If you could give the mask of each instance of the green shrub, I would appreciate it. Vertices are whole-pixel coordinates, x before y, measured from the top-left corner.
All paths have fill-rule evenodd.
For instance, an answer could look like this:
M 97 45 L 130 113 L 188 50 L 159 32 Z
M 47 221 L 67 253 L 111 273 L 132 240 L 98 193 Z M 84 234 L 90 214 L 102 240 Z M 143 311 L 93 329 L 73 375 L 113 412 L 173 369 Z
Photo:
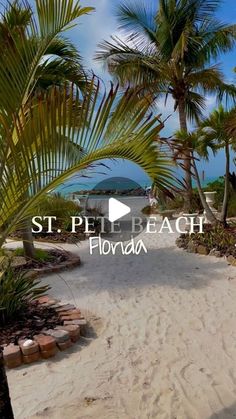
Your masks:
M 49 290 L 50 286 L 39 286 L 40 282 L 39 280 L 31 279 L 27 277 L 25 272 L 15 272 L 9 265 L 5 272 L 4 272 L 0 278 L 0 324 L 6 323 L 25 309 L 28 304 L 43 295 Z
M 208 183 L 206 187 L 204 187 L 204 191 L 216 191 L 215 198 L 215 205 L 216 209 L 218 209 L 222 206 L 224 195 L 224 177 L 219 177 L 218 179 L 212 182 Z
M 62 231 L 67 230 L 71 230 L 71 221 L 70 216 L 79 216 L 81 212 L 81 207 L 74 202 L 65 198 L 59 194 L 54 194 L 52 195 L 46 195 L 35 210 L 35 214 L 38 216 L 56 216 L 58 220 L 54 222 L 55 228 L 60 228 Z M 45 228 L 47 228 L 47 221 L 45 221 Z
M 40 262 L 44 262 L 49 261 L 52 259 L 52 255 L 47 251 L 43 249 L 37 249 L 36 247 L 35 252 L 35 260 Z M 14 250 L 14 256 L 25 256 L 25 253 L 23 248 L 18 248 Z
M 221 224 L 213 226 L 205 226 L 203 235 L 199 233 L 190 235 L 186 234 L 183 238 L 185 242 L 185 247 L 187 247 L 188 243 L 191 242 L 197 245 L 201 245 L 205 246 L 210 250 L 215 249 L 221 252 L 222 255 L 236 255 L 236 250 L 235 245 L 236 241 L 236 237 L 233 233 L 232 229 L 225 229 Z
M 175 194 L 174 198 L 172 199 L 167 199 L 166 204 L 166 209 L 173 210 L 177 210 L 181 211 L 181 208 L 182 210 L 184 204 L 184 200 L 182 194 L 178 193 L 180 194 Z
M 141 212 L 145 215 L 147 215 L 150 216 L 148 215 L 158 214 L 159 212 L 158 206 L 157 205 L 153 206 L 147 205 L 149 206 L 144 207 Z
M 184 194 L 182 193 L 176 193 L 172 199 L 168 198 L 166 200 L 165 209 L 172 210 L 179 210 L 179 211 L 183 210 L 184 202 Z M 193 189 L 192 195 L 190 212 L 202 212 L 203 208 L 201 202 L 198 191 L 195 189 Z
M 228 217 L 235 217 L 236 215 L 236 195 L 235 191 L 232 191 L 231 194 L 229 201 L 228 208 Z

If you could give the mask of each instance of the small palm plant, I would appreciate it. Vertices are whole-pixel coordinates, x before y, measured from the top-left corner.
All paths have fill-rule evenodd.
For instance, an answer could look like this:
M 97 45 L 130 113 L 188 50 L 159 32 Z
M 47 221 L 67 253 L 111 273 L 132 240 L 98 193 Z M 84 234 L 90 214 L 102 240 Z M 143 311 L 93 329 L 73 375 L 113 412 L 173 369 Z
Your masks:
M 49 289 L 49 286 L 40 286 L 40 280 L 31 279 L 27 277 L 26 272 L 16 272 L 12 269 L 10 263 L 5 272 L 1 275 L 0 280 L 0 326 L 4 324 L 16 316 L 26 308 L 29 303 L 44 295 Z
M 222 105 L 218 109 L 214 110 L 199 126 L 198 132 L 199 142 L 199 148 L 200 154 L 207 157 L 208 153 L 208 149 L 212 149 L 212 151 L 216 154 L 220 149 L 224 149 L 225 157 L 225 174 L 224 183 L 225 185 L 223 202 L 221 214 L 221 220 L 224 225 L 226 225 L 230 190 L 230 151 L 231 147 L 235 148 L 236 141 L 236 137 L 235 133 L 230 128 L 231 122 L 235 115 L 235 109 L 228 111 L 225 110 Z

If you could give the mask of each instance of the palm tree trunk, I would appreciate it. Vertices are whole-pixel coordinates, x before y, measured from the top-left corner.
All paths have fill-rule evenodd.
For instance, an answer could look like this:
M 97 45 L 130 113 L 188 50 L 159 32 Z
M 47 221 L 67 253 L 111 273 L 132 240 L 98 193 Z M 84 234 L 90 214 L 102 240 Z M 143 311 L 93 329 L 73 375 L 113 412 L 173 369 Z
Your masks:
M 31 231 L 31 226 L 29 221 L 28 220 L 22 233 L 23 244 L 25 256 L 31 259 L 34 259 L 35 257 L 35 249 L 33 241 L 33 235 Z
M 229 146 L 228 142 L 226 142 L 225 147 L 226 164 L 225 177 L 225 183 L 224 196 L 221 215 L 221 220 L 225 227 L 227 224 L 227 216 L 228 208 L 229 194 L 230 180 L 229 182 L 230 174 L 230 155 Z
M 12 409 L 7 379 L 4 366 L 3 358 L 3 354 L 1 348 L 0 349 L 0 418 L 3 419 L 14 419 L 13 411 Z
M 184 211 L 188 212 L 191 210 L 192 192 L 192 186 L 191 165 L 191 151 L 187 149 L 186 149 L 184 153 L 184 163 L 185 177 L 186 191 L 184 195 Z M 183 96 L 182 98 L 180 98 L 178 103 L 179 117 L 180 127 L 181 131 L 183 131 L 187 132 L 187 119 L 185 107 L 185 101 Z
M 202 189 L 201 183 L 194 156 L 192 153 L 192 164 L 196 180 L 197 186 L 198 191 L 201 202 L 202 205 L 205 211 L 207 218 L 212 224 L 216 224 L 218 220 L 217 220 L 215 216 L 211 210 L 207 202 L 206 203 L 206 198 Z

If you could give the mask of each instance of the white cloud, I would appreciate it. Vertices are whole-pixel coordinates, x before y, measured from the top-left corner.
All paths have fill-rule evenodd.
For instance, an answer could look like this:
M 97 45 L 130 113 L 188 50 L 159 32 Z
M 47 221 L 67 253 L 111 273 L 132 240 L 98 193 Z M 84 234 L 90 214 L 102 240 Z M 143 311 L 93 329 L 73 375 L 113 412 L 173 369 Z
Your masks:
M 101 41 L 109 39 L 117 30 L 117 23 L 114 14 L 114 2 L 112 8 L 110 0 L 81 0 L 81 6 L 91 6 L 97 9 L 88 16 L 84 16 L 80 19 L 79 24 L 76 28 L 71 31 L 71 33 L 73 40 L 77 44 L 79 49 L 82 53 L 86 67 L 92 70 L 99 75 L 104 77 L 104 72 L 101 64 L 93 60 L 98 45 Z

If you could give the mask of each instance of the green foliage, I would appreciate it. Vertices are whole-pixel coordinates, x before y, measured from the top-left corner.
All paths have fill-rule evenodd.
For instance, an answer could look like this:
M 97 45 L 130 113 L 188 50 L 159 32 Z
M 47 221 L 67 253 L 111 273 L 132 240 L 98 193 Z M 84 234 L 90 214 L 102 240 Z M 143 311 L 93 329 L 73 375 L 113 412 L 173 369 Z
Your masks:
M 65 198 L 59 194 L 54 194 L 50 195 L 48 194 L 43 197 L 39 204 L 35 209 L 35 213 L 39 216 L 56 216 L 57 218 L 54 224 L 56 228 L 60 228 L 62 231 L 67 230 L 71 230 L 71 225 L 70 216 L 79 216 L 81 212 L 79 205 L 72 201 Z M 47 221 L 41 223 L 47 228 Z
M 16 28 L 7 27 L 7 35 L 0 65 L 0 172 L 1 177 L 0 192 L 1 207 L 0 212 L 1 246 L 9 233 L 20 227 L 34 214 L 34 210 L 47 191 L 55 188 L 74 174 L 85 170 L 96 162 L 108 158 L 123 158 L 139 164 L 160 188 L 172 186 L 171 159 L 161 148 L 159 142 L 159 133 L 163 126 L 159 119 L 149 113 L 150 101 L 145 98 L 140 98 L 136 92 L 129 88 L 122 95 L 113 84 L 108 92 L 104 92 L 103 86 L 95 77 L 87 83 L 85 92 L 81 92 L 80 83 L 72 84 L 70 78 L 66 76 L 62 83 L 53 82 L 50 77 L 50 86 L 46 89 L 39 89 L 40 80 L 39 65 L 50 65 L 51 61 L 45 61 L 45 55 L 51 48 L 51 54 L 66 54 L 65 61 L 74 54 L 69 45 L 64 46 L 58 41 L 65 30 L 74 25 L 77 18 L 91 11 L 91 8 L 82 8 L 79 3 L 72 0 L 37 0 L 35 10 L 27 14 L 28 25 L 21 35 Z
M 228 217 L 236 217 L 236 194 L 234 190 L 231 194 L 228 205 Z
M 34 259 L 35 261 L 44 262 L 50 261 L 52 258 L 51 254 L 47 251 L 43 249 L 40 249 L 36 248 L 35 251 L 35 255 Z M 16 256 L 25 256 L 25 253 L 23 248 L 17 248 L 16 250 L 15 248 L 13 255 Z
M 236 95 L 234 87 L 225 84 L 223 75 L 218 65 L 210 65 L 211 58 L 216 59 L 219 55 L 232 49 L 235 44 L 235 25 L 229 26 L 222 24 L 215 15 L 220 2 L 213 0 L 176 1 L 162 0 L 158 2 L 144 2 L 140 4 L 131 0 L 123 2 L 118 10 L 118 17 L 123 33 L 124 40 L 113 36 L 110 41 L 100 43 L 100 49 L 97 54 L 97 59 L 105 63 L 111 74 L 115 75 L 124 86 L 128 83 L 141 89 L 144 93 L 148 92 L 158 97 L 164 94 L 166 98 L 171 94 L 177 109 L 182 102 L 189 120 L 199 120 L 205 107 L 206 93 L 219 93 L 220 98 L 223 93 Z M 154 3 L 159 5 L 159 9 Z
M 184 199 L 183 194 L 179 193 L 175 193 L 173 199 L 167 198 L 165 204 L 165 208 L 171 210 L 177 210 L 182 211 L 184 206 Z M 197 190 L 193 189 L 192 193 L 191 202 L 190 212 L 202 212 L 203 210 L 200 198 Z
M 216 180 L 207 184 L 207 185 L 204 189 L 204 191 L 215 191 L 217 192 L 215 198 L 215 205 L 216 209 L 220 210 L 223 202 L 225 185 L 224 184 L 224 176 L 220 177 Z M 228 207 L 228 211 L 227 213 L 228 217 L 235 217 L 236 215 L 236 193 L 233 189 L 231 185 L 230 186 L 230 190 Z
M 144 207 L 141 212 L 145 215 L 150 216 L 148 215 L 158 214 L 160 212 L 160 208 L 159 210 L 158 205 L 155 205 L 153 206 L 148 205 Z
M 49 286 L 39 286 L 40 282 L 39 280 L 31 279 L 25 275 L 26 273 L 14 271 L 9 264 L 9 266 L 0 278 L 0 324 L 5 323 L 10 320 L 16 315 L 23 311 L 28 304 L 44 294 L 49 290 Z
M 215 191 L 217 192 L 215 198 L 215 205 L 216 209 L 220 208 L 223 202 L 224 194 L 224 176 L 220 177 L 216 180 L 207 184 L 207 186 L 203 188 L 205 192 L 206 191 Z
M 197 234 L 191 235 L 191 241 L 197 244 L 206 246 L 209 250 L 214 249 L 221 251 L 223 255 L 235 254 L 236 252 L 235 245 L 236 241 L 236 237 L 231 231 L 226 229 L 221 225 L 217 225 L 215 226 L 206 228 L 203 234 Z

